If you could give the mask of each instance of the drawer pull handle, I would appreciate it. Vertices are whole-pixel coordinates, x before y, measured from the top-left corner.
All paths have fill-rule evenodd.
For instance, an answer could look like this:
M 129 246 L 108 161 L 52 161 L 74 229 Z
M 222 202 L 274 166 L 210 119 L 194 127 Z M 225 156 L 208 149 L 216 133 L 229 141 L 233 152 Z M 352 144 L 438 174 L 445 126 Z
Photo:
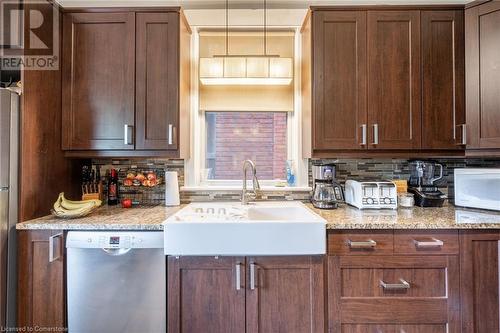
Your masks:
M 422 248 L 439 247 L 443 247 L 444 243 L 444 242 L 438 239 L 434 238 L 431 239 L 433 240 L 427 241 L 422 241 L 414 240 L 414 241 L 416 248 Z
M 382 280 L 380 280 L 380 286 L 386 290 L 403 290 L 410 289 L 410 283 L 409 283 L 403 279 L 400 279 L 400 283 L 393 284 L 387 283 Z
M 377 246 L 377 242 L 373 240 L 361 241 L 354 241 L 348 240 L 348 244 L 350 248 L 355 249 L 373 249 Z

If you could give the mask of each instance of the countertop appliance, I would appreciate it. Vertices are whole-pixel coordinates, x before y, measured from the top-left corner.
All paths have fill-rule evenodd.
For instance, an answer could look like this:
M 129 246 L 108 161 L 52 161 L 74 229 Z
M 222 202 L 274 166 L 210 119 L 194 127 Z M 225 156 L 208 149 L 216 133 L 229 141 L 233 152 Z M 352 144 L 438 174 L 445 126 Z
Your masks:
M 16 237 L 15 227 L 18 217 L 18 170 L 19 126 L 19 92 L 4 88 L 0 88 L 0 327 L 14 327 L 16 323 L 16 283 L 17 279 L 16 268 Z
M 370 181 L 364 182 L 353 180 L 347 180 L 345 186 L 345 197 L 346 203 L 360 209 L 397 209 L 397 188 L 395 184 L 389 181 Z
M 455 195 L 455 205 L 458 206 L 495 210 L 500 211 L 500 168 L 466 168 L 464 169 L 455 169 L 454 177 Z
M 313 194 L 311 200 L 314 207 L 321 209 L 334 209 L 338 208 L 338 202 L 344 202 L 344 194 L 341 185 L 337 183 L 335 179 L 336 171 L 334 164 L 316 164 L 312 166 L 313 188 Z
M 164 232 L 84 232 L 76 231 L 68 233 L 66 242 L 67 252 L 67 278 L 68 324 L 69 332 L 76 333 L 97 332 L 120 333 L 147 333 L 166 332 L 166 259 L 164 253 Z
M 442 207 L 443 204 L 447 196 L 439 190 L 435 183 L 437 181 L 443 178 L 443 167 L 441 164 L 429 161 L 414 160 L 409 162 L 410 174 L 408 192 L 413 193 L 415 200 L 415 205 L 423 207 Z M 439 169 L 439 173 L 436 177 L 436 169 Z

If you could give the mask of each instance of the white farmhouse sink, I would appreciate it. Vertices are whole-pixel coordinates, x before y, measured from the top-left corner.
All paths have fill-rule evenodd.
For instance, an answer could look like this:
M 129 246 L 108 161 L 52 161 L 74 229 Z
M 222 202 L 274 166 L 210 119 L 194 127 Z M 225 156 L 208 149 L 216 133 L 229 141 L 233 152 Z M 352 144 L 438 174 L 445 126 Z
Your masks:
M 170 255 L 311 255 L 326 253 L 326 221 L 313 212 L 300 202 L 257 202 L 245 206 L 238 203 L 192 203 L 169 218 L 164 222 L 165 254 Z

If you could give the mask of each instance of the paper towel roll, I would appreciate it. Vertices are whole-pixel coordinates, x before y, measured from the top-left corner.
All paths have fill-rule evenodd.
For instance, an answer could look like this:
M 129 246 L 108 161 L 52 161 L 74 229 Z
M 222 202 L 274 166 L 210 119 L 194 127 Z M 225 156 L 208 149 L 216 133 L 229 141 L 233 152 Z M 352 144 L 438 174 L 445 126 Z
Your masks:
M 179 188 L 178 181 L 178 173 L 175 171 L 165 171 L 165 185 L 166 183 L 165 192 L 165 206 L 179 206 L 180 204 Z

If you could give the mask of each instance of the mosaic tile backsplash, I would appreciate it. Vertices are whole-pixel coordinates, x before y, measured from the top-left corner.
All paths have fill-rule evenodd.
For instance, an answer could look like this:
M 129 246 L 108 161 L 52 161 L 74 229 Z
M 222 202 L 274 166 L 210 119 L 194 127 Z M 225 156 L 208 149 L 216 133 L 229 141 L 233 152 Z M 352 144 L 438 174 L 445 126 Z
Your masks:
M 337 178 L 340 183 L 344 183 L 348 179 L 366 180 L 409 179 L 409 161 L 404 159 L 367 159 L 337 159 L 311 160 L 310 164 L 318 162 L 328 162 L 337 164 Z M 101 173 L 105 175 L 105 170 L 115 168 L 120 170 L 119 176 L 121 183 L 126 175 L 126 170 L 154 170 L 158 172 L 167 171 L 177 171 L 179 175 L 179 183 L 182 187 L 184 183 L 184 160 L 153 159 L 137 160 L 121 159 L 119 160 L 93 160 L 91 164 L 101 167 Z M 451 197 L 453 196 L 453 172 L 454 168 L 479 167 L 500 168 L 500 159 L 487 159 L 472 158 L 468 159 L 434 159 L 432 160 L 443 165 L 444 169 L 444 178 L 437 184 L 440 189 Z M 180 200 L 184 203 L 196 201 L 227 201 L 240 200 L 240 191 L 226 191 L 222 192 L 206 191 L 182 191 Z M 120 186 L 121 193 L 133 199 L 135 198 L 144 203 L 156 204 L 163 202 L 165 189 L 163 184 L 156 187 L 146 189 L 140 188 L 132 189 Z M 270 192 L 263 195 L 269 200 L 309 200 L 310 192 Z M 312 186 L 312 178 L 310 173 L 309 182 Z

